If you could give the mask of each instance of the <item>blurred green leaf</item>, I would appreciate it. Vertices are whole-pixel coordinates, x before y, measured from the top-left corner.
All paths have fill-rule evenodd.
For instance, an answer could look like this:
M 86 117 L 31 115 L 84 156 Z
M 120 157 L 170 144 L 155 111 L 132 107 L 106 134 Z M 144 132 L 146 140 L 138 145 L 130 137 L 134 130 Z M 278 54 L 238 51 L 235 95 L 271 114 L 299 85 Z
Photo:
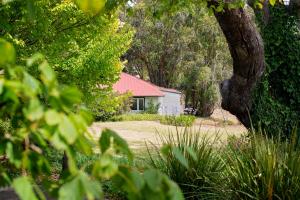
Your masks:
M 95 15 L 100 12 L 100 11 L 104 9 L 106 1 L 107 0 L 75 0 L 75 2 L 78 6 L 83 12 L 88 13 L 94 15 Z
M 276 1 L 277 0 L 269 0 L 270 3 L 273 7 L 275 5 Z
M 13 187 L 21 200 L 38 200 L 38 198 L 36 196 L 32 186 L 31 183 L 28 178 L 23 176 L 24 177 L 15 178 L 12 184 Z
M 80 171 L 73 179 L 66 183 L 60 188 L 59 193 L 59 200 L 81 200 L 85 198 L 83 197 L 87 197 L 89 199 L 93 199 L 97 198 L 97 199 L 101 198 L 103 194 L 102 193 L 101 185 L 96 181 L 95 180 L 91 180 L 84 172 Z
M 63 87 L 60 93 L 60 97 L 63 104 L 64 105 L 68 107 L 70 107 L 74 105 L 74 104 L 81 103 L 81 99 L 82 95 L 80 91 L 77 88 L 73 87 Z
M 118 171 L 118 166 L 116 162 L 112 159 L 112 157 L 106 154 L 105 154 L 101 156 L 100 160 L 96 162 L 93 168 L 93 172 L 92 172 L 95 177 L 100 177 L 106 179 L 108 179 L 114 176 Z
M 9 159 L 10 162 L 13 163 L 18 169 L 21 165 L 21 156 L 14 147 L 12 143 L 10 142 L 6 144 L 6 154 Z
M 185 148 L 187 153 L 190 155 L 195 162 L 198 160 L 197 155 L 193 149 L 189 146 L 186 146 Z
M 29 91 L 33 93 L 33 94 L 37 94 L 38 93 L 40 89 L 40 85 L 38 81 L 32 76 L 26 72 L 24 72 L 24 76 L 23 83 L 25 87 L 26 85 L 26 90 L 25 92 L 30 94 Z
M 52 109 L 48 110 L 47 110 L 45 114 L 45 119 L 47 124 L 51 125 L 55 125 L 59 124 L 59 123 L 61 120 L 61 116 L 56 110 Z
M 111 130 L 107 129 L 106 129 L 102 131 L 101 136 L 99 140 L 100 148 L 102 153 L 106 153 L 104 152 L 112 145 L 111 142 L 112 140 L 113 142 L 113 147 L 114 149 L 123 153 L 127 155 L 130 161 L 131 160 L 133 159 L 133 155 L 128 146 L 127 142 L 123 139 L 115 132 Z
M 32 98 L 30 101 L 29 106 L 28 108 L 24 108 L 23 111 L 25 115 L 28 120 L 33 121 L 39 120 L 43 116 L 44 112 L 43 110 L 43 106 L 41 105 L 39 100 L 35 98 Z
M 59 128 L 60 134 L 69 144 L 73 144 L 77 138 L 78 137 L 78 133 L 75 127 L 75 126 L 70 119 L 66 115 L 62 114 L 61 115 L 61 120 L 59 124 Z
M 42 54 L 38 53 L 34 54 L 34 55 L 27 59 L 26 64 L 28 66 L 32 66 L 33 64 L 38 62 L 44 59 L 44 56 Z
M 165 156 L 163 157 L 168 157 L 171 152 L 177 160 L 186 168 L 188 168 L 189 167 L 187 159 L 185 158 L 181 151 L 178 147 L 174 147 L 170 145 L 164 145 L 161 149 L 161 153 Z M 194 157 L 193 153 L 191 152 L 192 153 L 191 156 Z
M 166 196 L 168 196 L 166 198 L 170 200 L 184 200 L 184 197 L 182 193 L 180 188 L 179 187 L 176 183 L 171 181 L 166 175 L 163 175 L 163 181 L 168 187 L 167 191 L 162 191 L 165 192 L 166 192 Z
M 158 192 L 161 188 L 161 182 L 162 180 L 160 175 L 157 170 L 151 169 L 149 169 L 144 172 L 144 176 L 146 184 L 148 185 L 150 189 L 156 192 Z
M 16 55 L 15 50 L 12 44 L 1 38 L 0 39 L 0 65 L 3 65 L 7 63 L 14 63 L 15 61 L 15 57 Z
M 56 78 L 56 76 L 53 69 L 52 69 L 46 61 L 43 62 L 43 63 L 39 65 L 39 70 L 41 71 L 41 75 L 40 76 L 42 81 L 47 85 L 49 85 L 49 84 L 54 82 Z

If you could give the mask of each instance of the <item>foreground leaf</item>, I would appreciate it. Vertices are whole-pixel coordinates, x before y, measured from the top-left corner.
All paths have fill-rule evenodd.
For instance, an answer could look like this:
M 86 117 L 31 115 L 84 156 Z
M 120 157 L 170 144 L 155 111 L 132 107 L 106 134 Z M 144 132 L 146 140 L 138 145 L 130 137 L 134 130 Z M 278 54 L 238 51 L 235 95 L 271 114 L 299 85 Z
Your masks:
M 13 63 L 15 60 L 15 50 L 12 44 L 3 39 L 0 38 L 0 65 L 3 65 L 7 63 Z
M 131 160 L 133 159 L 133 155 L 128 146 L 127 142 L 123 139 L 115 132 L 111 130 L 107 129 L 105 129 L 102 133 L 99 141 L 101 150 L 102 154 L 103 153 L 112 145 L 111 143 L 113 140 L 113 145 L 114 149 L 123 153 L 127 155 L 130 161 Z
M 14 188 L 16 193 L 17 193 L 21 200 L 38 200 L 35 194 L 32 186 L 31 183 L 27 177 L 21 177 L 14 179 L 14 180 L 12 184 L 13 188 Z
M 103 194 L 102 195 L 102 190 L 100 185 L 97 181 L 93 180 L 92 180 L 83 172 L 79 172 L 72 180 L 66 183 L 60 188 L 59 193 L 59 200 L 81 200 L 85 198 L 83 197 L 87 197 L 89 199 L 101 198 Z

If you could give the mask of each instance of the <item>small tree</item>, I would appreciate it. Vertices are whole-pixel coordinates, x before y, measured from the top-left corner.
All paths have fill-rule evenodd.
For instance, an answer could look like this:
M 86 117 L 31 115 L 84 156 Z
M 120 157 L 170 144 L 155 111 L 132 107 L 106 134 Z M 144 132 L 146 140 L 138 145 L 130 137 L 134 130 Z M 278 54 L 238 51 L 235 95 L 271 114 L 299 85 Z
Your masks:
M 211 115 L 215 108 L 216 104 L 218 100 L 218 91 L 216 83 L 215 83 L 211 80 L 212 78 L 212 73 L 210 68 L 208 67 L 201 67 L 200 69 L 196 68 L 192 71 L 186 73 L 186 78 L 184 84 L 181 86 L 184 88 L 186 99 L 186 103 L 187 105 L 191 105 L 192 107 L 196 112 L 195 114 L 202 117 L 206 117 Z

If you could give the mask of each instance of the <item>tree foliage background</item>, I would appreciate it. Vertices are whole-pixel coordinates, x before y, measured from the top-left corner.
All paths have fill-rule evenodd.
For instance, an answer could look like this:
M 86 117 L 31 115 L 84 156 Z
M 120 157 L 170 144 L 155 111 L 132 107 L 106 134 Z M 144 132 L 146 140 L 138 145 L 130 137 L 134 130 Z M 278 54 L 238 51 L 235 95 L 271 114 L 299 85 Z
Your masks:
M 112 13 L 108 15 L 87 15 L 75 5 L 72 1 L 51 0 L 40 0 L 36 1 L 13 1 L 7 4 L 1 5 L 0 22 L 0 36 L 13 43 L 18 54 L 17 64 L 24 64 L 26 58 L 31 56 L 36 52 L 42 53 L 57 73 L 59 82 L 78 87 L 84 94 L 84 101 L 89 108 L 99 107 L 98 112 L 111 113 L 117 109 L 119 103 L 116 98 L 114 102 L 109 100 L 113 97 L 111 86 L 118 80 L 119 75 L 123 68 L 120 58 L 127 50 L 130 46 L 132 35 L 132 31 L 129 26 L 121 26 L 117 13 Z M 32 66 L 29 71 L 37 76 L 36 66 Z
M 128 61 L 125 69 L 131 74 L 138 75 L 142 78 L 162 87 L 172 87 L 182 90 L 186 98 L 186 104 L 198 110 L 197 114 L 203 116 L 208 116 L 213 110 L 218 99 L 218 91 L 217 86 L 220 81 L 230 76 L 231 71 L 230 67 L 231 63 L 231 59 L 225 39 L 214 17 L 208 14 L 207 10 L 198 6 L 193 6 L 189 8 L 183 7 L 173 12 L 166 12 L 159 14 L 158 11 L 165 2 L 156 2 L 144 0 L 139 2 L 133 7 L 131 15 L 126 15 L 126 21 L 130 23 L 136 30 L 132 46 L 126 54 L 125 57 Z

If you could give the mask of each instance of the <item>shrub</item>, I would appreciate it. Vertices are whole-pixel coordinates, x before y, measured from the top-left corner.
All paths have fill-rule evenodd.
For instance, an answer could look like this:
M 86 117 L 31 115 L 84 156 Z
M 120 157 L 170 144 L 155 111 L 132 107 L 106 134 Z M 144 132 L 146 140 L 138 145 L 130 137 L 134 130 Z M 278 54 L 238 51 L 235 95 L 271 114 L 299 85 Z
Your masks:
M 160 136 L 164 149 L 168 146 L 168 151 L 157 151 L 151 152 L 148 147 L 148 152 L 150 159 L 150 165 L 160 170 L 165 173 L 180 186 L 184 194 L 187 199 L 254 199 L 258 200 L 263 199 L 298 199 L 300 194 L 300 149 L 297 145 L 296 134 L 296 130 L 294 131 L 295 139 L 288 141 L 282 141 L 282 138 L 269 138 L 262 134 L 251 135 L 247 137 L 232 137 L 228 138 L 228 144 L 221 146 L 216 143 L 218 138 L 214 140 L 201 136 L 199 132 L 195 133 L 189 129 L 185 129 L 184 133 L 170 134 L 164 137 Z M 156 145 L 155 149 L 159 149 Z
M 0 185 L 12 187 L 21 200 L 36 199 L 46 199 L 46 193 L 57 199 L 103 199 L 102 180 L 110 179 L 125 191 L 128 199 L 141 199 L 145 193 L 160 197 L 160 199 L 183 199 L 179 187 L 165 175 L 154 169 L 146 169 L 142 174 L 129 165 L 120 165 L 113 159 L 115 155 L 125 155 L 129 161 L 133 162 L 133 155 L 126 141 L 111 130 L 103 130 L 97 143 L 88 132 L 88 128 L 92 121 L 91 116 L 82 108 L 81 93 L 75 88 L 62 85 L 58 83 L 55 72 L 41 56 L 37 54 L 27 60 L 26 65 L 30 66 L 34 63 L 38 62 L 39 79 L 35 78 L 21 66 L 15 63 L 15 51 L 12 44 L 0 38 L 0 55 L 10 54 L 9 58 L 0 62 L 0 67 L 5 75 L 0 76 L 1 87 L 0 96 L 0 115 L 4 121 L 0 121 L 0 156 L 1 160 L 0 175 Z M 67 164 L 60 177 L 52 177 L 53 169 L 59 171 L 60 167 L 52 168 L 50 164 L 60 158 L 62 150 L 67 158 Z M 93 155 L 95 148 L 100 150 L 98 155 Z M 83 165 L 83 169 L 77 165 Z
M 152 114 L 140 113 L 142 114 L 136 113 L 138 114 L 126 114 L 122 115 L 114 116 L 110 118 L 110 121 L 158 121 L 163 124 L 168 125 L 179 126 L 183 126 L 187 127 L 192 126 L 196 118 L 195 116 L 190 115 L 170 116 L 165 116 L 156 114 Z
M 285 141 L 283 142 L 278 139 L 271 139 L 261 135 L 256 135 L 251 137 L 246 145 L 243 145 L 243 148 L 234 148 L 231 146 L 229 152 L 226 157 L 227 167 L 226 171 L 228 178 L 227 185 L 228 183 L 230 194 L 232 199 L 298 199 L 300 194 L 300 156 L 300 149 L 296 146 L 294 142 Z
M 104 96 L 102 91 L 97 98 L 98 98 L 98 100 L 93 102 L 95 103 L 89 105 L 90 109 L 93 111 L 94 117 L 96 121 L 106 121 L 113 117 L 114 116 L 126 113 L 130 111 L 131 102 L 132 94 L 130 93 L 121 94 L 111 93 L 109 90 Z
M 152 114 L 157 114 L 158 112 L 158 110 L 160 106 L 159 102 L 158 104 L 156 104 L 154 103 L 152 99 L 148 102 L 148 103 L 145 110 L 145 113 Z
M 160 121 L 162 124 L 178 126 L 182 126 L 187 127 L 192 126 L 196 118 L 195 116 L 189 115 L 182 115 L 178 116 L 166 116 L 162 117 Z
M 135 114 L 126 114 L 115 116 L 110 119 L 112 121 L 160 121 L 163 117 L 163 116 L 155 114 L 137 113 Z
M 175 137 L 173 134 L 164 137 L 160 135 L 160 139 L 165 146 L 170 146 L 172 150 L 165 155 L 164 155 L 158 151 L 152 155 L 149 150 L 150 165 L 160 170 L 165 173 L 174 181 L 178 183 L 183 192 L 186 199 L 219 199 L 223 196 L 224 188 L 223 190 L 224 183 L 223 176 L 225 166 L 218 152 L 219 148 L 214 147 L 213 144 L 209 138 L 205 137 L 199 132 L 193 132 L 189 129 L 185 129 L 183 133 L 177 133 Z

